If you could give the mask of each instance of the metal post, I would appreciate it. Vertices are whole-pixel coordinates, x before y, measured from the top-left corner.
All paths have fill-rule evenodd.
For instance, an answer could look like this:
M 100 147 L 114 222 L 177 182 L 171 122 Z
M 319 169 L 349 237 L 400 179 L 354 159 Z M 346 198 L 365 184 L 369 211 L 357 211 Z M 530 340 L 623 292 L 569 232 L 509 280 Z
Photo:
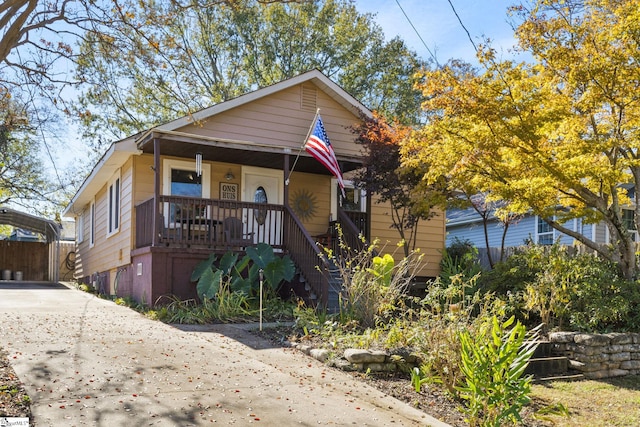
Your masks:
M 263 269 L 260 269 L 259 272 L 260 285 L 259 306 L 259 330 L 262 331 L 263 315 L 263 287 L 264 273 Z

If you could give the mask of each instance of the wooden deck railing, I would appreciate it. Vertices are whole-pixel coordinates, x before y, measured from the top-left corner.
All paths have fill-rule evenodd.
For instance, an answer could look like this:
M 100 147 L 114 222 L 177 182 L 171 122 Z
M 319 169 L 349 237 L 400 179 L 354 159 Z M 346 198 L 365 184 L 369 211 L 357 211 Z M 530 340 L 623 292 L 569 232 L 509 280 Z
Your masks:
M 243 233 L 251 238 L 254 243 L 264 242 L 269 244 L 275 249 L 288 253 L 297 266 L 306 281 L 316 294 L 321 307 L 325 307 L 328 299 L 329 285 L 327 273 L 327 261 L 323 253 L 290 208 L 279 205 L 174 196 L 159 196 L 157 204 L 154 197 L 136 206 L 136 248 L 154 245 L 159 246 L 198 247 L 225 250 L 229 247 L 224 231 L 224 218 L 240 218 L 243 224 Z M 363 231 L 354 222 L 351 215 L 339 209 L 337 215 L 343 231 L 345 243 L 354 250 L 361 250 L 365 244 L 359 236 Z M 366 218 L 358 217 L 359 224 L 366 224 Z
M 155 245 L 168 246 L 172 245 L 181 246 L 228 247 L 233 245 L 228 239 L 229 234 L 225 232 L 227 218 L 238 218 L 242 223 L 242 233 L 245 238 L 250 239 L 255 243 L 262 242 L 268 243 L 275 249 L 283 249 L 283 235 L 284 207 L 280 205 L 175 196 L 158 196 L 157 212 L 155 206 L 155 199 L 150 199 L 136 206 L 136 247 Z M 155 237 L 153 226 L 155 222 Z
M 343 222 L 345 217 L 348 218 L 353 225 L 353 227 L 349 226 L 350 230 L 356 233 L 356 238 L 360 233 L 367 239 L 369 239 L 369 224 L 368 220 L 369 218 L 367 212 L 350 211 L 344 210 L 340 207 L 338 208 L 342 213 Z
M 139 248 L 153 245 L 153 236 L 154 232 L 153 225 L 153 216 L 155 201 L 155 199 L 151 198 L 141 203 L 135 207 L 136 222 L 135 233 L 135 247 Z
M 294 262 L 300 270 L 306 281 L 316 294 L 318 298 L 318 302 L 321 307 L 326 307 L 328 296 L 329 284 L 326 272 L 327 263 L 325 258 L 313 239 L 307 232 L 297 217 L 292 211 L 290 207 L 285 207 L 285 225 L 284 229 L 288 252 Z
M 355 251 L 363 250 L 367 246 L 367 242 L 363 238 L 367 238 L 366 232 L 367 226 L 366 212 L 361 215 L 359 213 L 345 211 L 338 207 L 338 221 L 342 230 L 344 243 L 348 247 Z M 354 219 L 358 222 L 356 223 L 352 220 Z

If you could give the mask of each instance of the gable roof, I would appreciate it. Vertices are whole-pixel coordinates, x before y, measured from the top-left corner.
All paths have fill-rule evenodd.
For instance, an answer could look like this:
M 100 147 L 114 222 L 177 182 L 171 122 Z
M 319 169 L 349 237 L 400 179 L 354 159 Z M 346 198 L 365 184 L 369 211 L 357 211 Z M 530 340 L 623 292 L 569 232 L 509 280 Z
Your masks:
M 306 82 L 312 82 L 338 103 L 358 117 L 362 113 L 372 118 L 372 112 L 355 98 L 317 69 L 315 69 L 280 82 L 242 95 L 227 101 L 222 102 L 197 112 L 166 123 L 155 127 L 144 134 L 154 131 L 173 131 L 198 121 L 203 120 L 229 110 L 249 103 Z M 144 136 L 139 139 L 144 139 Z
M 76 193 L 63 213 L 62 217 L 73 217 L 81 212 L 99 190 L 132 155 L 138 155 L 142 153 L 141 146 L 148 140 L 150 135 L 161 133 L 170 134 L 179 129 L 198 121 L 205 120 L 216 115 L 249 103 L 306 82 L 312 82 L 339 104 L 356 116 L 363 114 L 372 118 L 372 112 L 355 98 L 317 69 L 305 73 L 220 103 L 194 113 L 160 125 L 113 143 L 97 163 Z M 244 144 L 251 142 L 241 141 L 227 141 Z M 194 138 L 202 140 L 202 136 L 194 135 Z M 189 135 L 178 132 L 183 136 Z

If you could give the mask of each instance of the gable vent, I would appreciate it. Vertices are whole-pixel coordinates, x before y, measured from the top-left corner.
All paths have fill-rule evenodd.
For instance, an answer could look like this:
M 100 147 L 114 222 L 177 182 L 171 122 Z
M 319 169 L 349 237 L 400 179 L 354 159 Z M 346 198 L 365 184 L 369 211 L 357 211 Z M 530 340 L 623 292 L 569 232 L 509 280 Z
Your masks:
M 309 111 L 315 111 L 317 104 L 317 88 L 313 85 L 305 84 L 301 86 L 301 109 Z

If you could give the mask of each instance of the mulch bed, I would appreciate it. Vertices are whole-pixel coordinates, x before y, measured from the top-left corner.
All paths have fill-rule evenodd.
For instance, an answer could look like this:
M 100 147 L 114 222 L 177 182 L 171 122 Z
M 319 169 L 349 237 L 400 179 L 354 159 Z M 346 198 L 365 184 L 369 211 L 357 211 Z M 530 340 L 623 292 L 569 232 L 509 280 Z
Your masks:
M 6 351 L 0 347 L 0 417 L 16 417 L 20 418 L 25 417 L 32 419 L 30 399 L 23 385 L 11 366 L 9 361 L 9 357 Z M 32 421 L 31 425 L 34 425 Z
M 436 385 L 423 385 L 421 392 L 416 392 L 411 383 L 409 374 L 401 373 L 365 373 L 345 371 L 382 392 L 423 411 L 427 414 L 454 427 L 469 427 L 461 408 L 463 403 L 457 401 L 452 398 Z M 286 345 L 294 332 L 291 328 L 281 327 L 252 332 L 279 345 Z M 527 427 L 544 427 L 549 425 L 533 417 L 533 413 L 540 404 L 535 401 L 522 411 L 523 422 L 520 426 Z M 309 342 L 304 342 L 314 347 L 321 347 L 321 342 L 314 342 L 314 338 L 309 337 Z

